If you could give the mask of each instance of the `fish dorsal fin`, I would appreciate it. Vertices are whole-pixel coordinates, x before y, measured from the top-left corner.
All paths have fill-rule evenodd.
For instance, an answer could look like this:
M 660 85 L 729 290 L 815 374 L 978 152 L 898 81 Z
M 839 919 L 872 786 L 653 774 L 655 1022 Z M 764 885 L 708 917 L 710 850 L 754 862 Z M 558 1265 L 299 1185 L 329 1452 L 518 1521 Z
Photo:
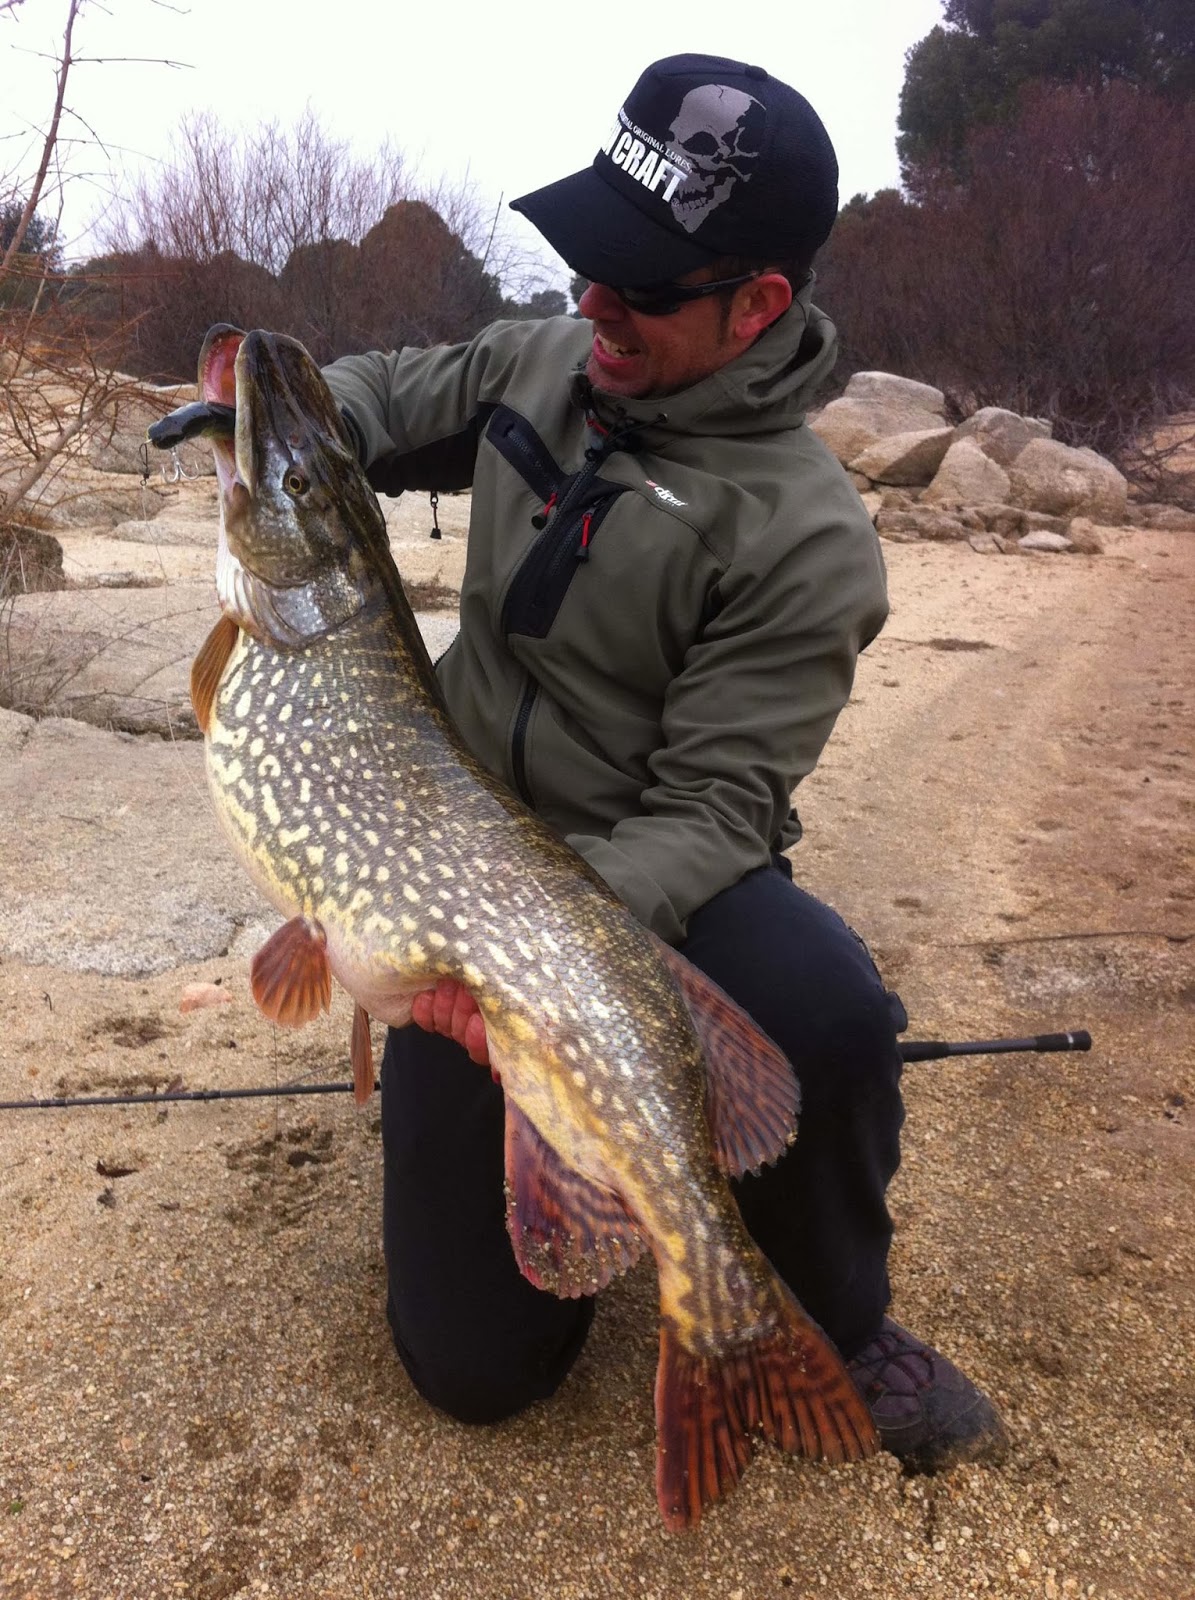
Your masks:
M 300 915 L 291 919 L 275 932 L 252 958 L 250 969 L 251 989 L 255 1003 L 265 1016 L 281 1025 L 297 1027 L 317 1018 L 321 1011 L 330 1009 L 332 978 L 325 931 L 318 920 Z
M 222 615 L 205 640 L 193 662 L 190 675 L 190 696 L 200 731 L 205 735 L 210 731 L 211 714 L 219 684 L 225 667 L 235 648 L 239 633 L 238 625 L 228 617 Z
M 704 1054 L 706 1074 L 706 1109 L 715 1160 L 722 1172 L 737 1178 L 779 1159 L 794 1140 L 800 1101 L 798 1084 L 787 1057 L 724 991 L 676 950 L 657 939 L 657 949 L 667 965 L 690 1012 Z
M 354 1085 L 354 1097 L 358 1106 L 364 1105 L 371 1098 L 375 1080 L 369 1015 L 358 1002 L 354 1009 L 351 1037 L 351 1057 Z
M 645 1251 L 646 1241 L 619 1197 L 566 1165 L 509 1097 L 506 1103 L 505 1163 L 507 1194 L 507 1227 L 520 1270 L 532 1284 L 564 1298 L 594 1294 L 635 1263 Z

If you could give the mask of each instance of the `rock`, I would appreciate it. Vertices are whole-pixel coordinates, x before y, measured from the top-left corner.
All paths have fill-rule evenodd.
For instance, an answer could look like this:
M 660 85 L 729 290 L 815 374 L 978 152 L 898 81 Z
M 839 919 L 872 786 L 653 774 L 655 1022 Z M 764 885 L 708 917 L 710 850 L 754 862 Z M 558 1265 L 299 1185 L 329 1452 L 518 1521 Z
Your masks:
M 141 474 L 147 465 L 151 475 L 175 482 L 182 476 L 190 478 L 214 475 L 214 456 L 210 445 L 201 440 L 182 444 L 174 452 L 163 452 L 147 444 L 146 429 L 173 410 L 194 400 L 196 394 L 195 385 L 158 386 L 140 385 L 134 392 L 118 395 L 105 419 L 90 429 L 86 444 L 86 457 L 91 466 L 106 472 Z
M 844 396 L 853 400 L 873 401 L 906 409 L 928 411 L 941 416 L 945 410 L 945 396 L 939 388 L 882 371 L 855 372 L 849 380 L 844 391 Z
M 1028 532 L 1038 530 L 1065 533 L 1069 519 L 1051 516 L 1046 513 L 1027 511 L 1023 508 L 1004 504 L 990 502 L 977 504 L 971 508 L 980 518 L 984 526 L 988 531 L 1009 539 L 1015 539 Z
M 957 513 L 921 505 L 901 510 L 881 510 L 876 519 L 876 529 L 881 536 L 897 542 L 907 542 L 920 539 L 939 541 L 962 541 L 972 531 Z
M 1021 537 L 1017 542 L 1020 549 L 1029 552 L 1052 553 L 1062 553 L 1074 549 L 1072 541 L 1064 535 L 1043 530 L 1029 533 Z
M 948 502 L 971 505 L 986 502 L 1003 502 L 1009 498 L 1009 476 L 1000 465 L 988 457 L 973 439 L 962 438 L 950 445 L 935 476 L 921 496 L 923 505 Z
M 51 535 L 29 528 L 5 528 L 0 525 L 0 596 L 58 589 L 65 586 L 62 543 Z
M 858 399 L 844 396 L 831 402 L 808 419 L 810 427 L 843 465 L 847 466 L 878 440 L 887 436 L 941 427 L 941 418 L 933 412 L 914 405 Z
M 1009 470 L 1010 490 L 1006 498 L 1027 509 L 1068 517 L 1080 515 L 1102 524 L 1119 525 L 1127 519 L 1127 484 L 1123 475 L 1110 463 L 1090 449 L 1069 447 L 1053 440 L 1033 439 L 1024 447 Z
M 213 582 L 215 570 L 215 542 L 213 533 L 208 547 L 168 542 L 157 544 L 125 540 L 103 533 L 63 533 L 60 540 L 63 551 L 63 569 L 71 586 L 79 588 L 114 587 L 150 587 L 183 582 Z
M 953 436 L 953 429 L 939 428 L 904 433 L 882 437 L 864 451 L 850 464 L 852 472 L 864 474 L 873 481 L 884 484 L 921 486 L 929 484 L 939 467 Z
M 1195 511 L 1171 504 L 1154 502 L 1145 502 L 1131 508 L 1131 521 L 1135 526 L 1184 532 L 1195 531 Z
M 68 469 L 43 481 L 27 504 L 27 512 L 37 517 L 43 526 L 52 530 L 88 527 L 111 527 L 130 518 L 151 519 L 168 503 L 169 496 L 164 487 L 131 482 L 126 475 L 104 473 L 72 465 Z
M 848 471 L 848 476 L 853 485 L 861 494 L 870 491 L 873 486 L 871 480 L 863 473 L 852 471 Z
M 1079 517 L 1071 520 L 1065 534 L 1075 551 L 1084 554 L 1101 554 L 1104 548 L 1103 541 L 1091 519 Z
M 881 498 L 883 507 L 890 510 L 899 509 L 905 509 L 917 503 L 915 496 L 905 489 L 891 487 L 887 487 L 882 492 Z
M 878 514 L 882 507 L 882 496 L 875 492 L 866 492 L 861 495 L 861 499 L 874 525 Z
M 1006 554 L 1006 541 L 991 533 L 972 533 L 967 536 L 967 542 L 973 550 L 981 554 Z
M 212 515 L 205 517 L 177 517 L 169 511 L 150 521 L 132 519 L 120 522 L 111 530 L 113 539 L 126 544 L 132 544 L 203 548 L 209 552 L 213 571 L 218 537 L 218 511 L 213 508 Z
M 198 737 L 189 691 L 190 663 L 220 614 L 211 579 L 159 588 L 93 589 L 17 597 L 13 602 L 8 624 L 8 648 L 0 688 L 5 702 L 18 710 L 56 717 L 68 717 L 133 733 L 153 732 L 166 737 Z
M 984 407 L 960 424 L 955 431 L 955 438 L 972 438 L 989 458 L 1007 468 L 1033 438 L 1050 438 L 1052 430 L 1049 422 L 1041 419 L 1023 417 L 1016 413 L 997 407 Z
M 31 719 L 0 711 L 0 811 L 21 818 L 21 827 L 7 830 L 5 892 L 0 899 L 0 952 L 7 959 L 126 977 L 148 975 L 184 963 L 222 955 L 230 946 L 240 925 L 269 911 L 228 848 L 207 797 L 199 748 L 98 730 L 75 721 Z
M 191 662 L 220 614 L 211 576 L 201 581 L 125 589 L 101 588 L 19 596 L 10 601 L 6 649 L 0 656 L 0 701 L 22 712 L 81 720 L 101 727 L 178 739 L 199 738 L 188 688 Z M 433 659 L 449 645 L 458 627 L 456 612 L 443 612 L 420 618 Z

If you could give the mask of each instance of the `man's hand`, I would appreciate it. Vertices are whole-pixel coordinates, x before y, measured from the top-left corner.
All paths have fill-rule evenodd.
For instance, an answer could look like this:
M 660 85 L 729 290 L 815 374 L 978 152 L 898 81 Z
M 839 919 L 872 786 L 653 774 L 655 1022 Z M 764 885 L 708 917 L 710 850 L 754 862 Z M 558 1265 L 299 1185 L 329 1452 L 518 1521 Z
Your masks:
M 434 989 L 417 994 L 412 1003 L 412 1021 L 426 1030 L 438 1033 L 454 1040 L 466 1050 L 471 1060 L 482 1066 L 491 1065 L 485 1026 L 476 1003 L 468 990 L 454 980 L 442 977 Z

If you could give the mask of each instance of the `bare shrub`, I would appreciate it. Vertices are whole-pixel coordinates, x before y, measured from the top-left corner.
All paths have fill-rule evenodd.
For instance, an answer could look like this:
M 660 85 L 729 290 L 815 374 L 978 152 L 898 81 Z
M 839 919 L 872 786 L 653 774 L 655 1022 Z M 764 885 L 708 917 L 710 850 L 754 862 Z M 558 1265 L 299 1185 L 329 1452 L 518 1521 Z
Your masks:
M 980 130 L 971 137 L 965 187 L 946 170 L 920 173 L 918 192 L 907 199 L 891 191 L 847 207 L 823 258 L 821 299 L 843 327 L 846 369 L 887 368 L 943 386 L 961 411 L 990 404 L 1052 419 L 1057 436 L 1130 462 L 1135 443 L 1156 420 L 1195 405 L 1195 244 L 1189 219 L 1195 212 L 1195 106 L 1174 103 L 1120 82 L 1099 89 L 1037 85 L 1027 93 L 1014 123 Z
M 400 154 L 388 145 L 361 162 L 308 111 L 292 132 L 272 122 L 248 134 L 228 132 L 210 115 L 185 120 L 164 163 L 137 183 L 112 212 L 104 233 L 106 256 L 88 264 L 85 300 L 95 323 L 137 323 L 126 361 L 133 371 L 159 377 L 188 378 L 205 331 L 214 322 L 283 328 L 301 338 L 318 362 L 361 349 L 466 338 L 503 311 L 503 277 L 523 287 L 520 259 L 468 184 L 421 191 L 408 177 Z

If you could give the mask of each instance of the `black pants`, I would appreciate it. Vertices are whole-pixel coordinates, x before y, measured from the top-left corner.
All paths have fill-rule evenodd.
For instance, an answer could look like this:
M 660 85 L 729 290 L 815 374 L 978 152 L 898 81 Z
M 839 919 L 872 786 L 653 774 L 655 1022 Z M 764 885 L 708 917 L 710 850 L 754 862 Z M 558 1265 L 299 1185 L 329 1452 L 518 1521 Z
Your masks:
M 896 996 L 888 996 L 864 946 L 835 912 L 791 884 L 787 862 L 779 858 L 710 900 L 691 917 L 683 953 L 730 994 L 789 1055 L 801 1084 L 802 1108 L 798 1140 L 778 1164 L 732 1186 L 749 1230 L 811 1315 L 847 1356 L 872 1337 L 889 1302 L 887 1258 L 892 1229 L 884 1194 L 898 1163 L 902 1109 L 896 1029 L 905 1025 Z M 383 1064 L 384 1242 L 389 1282 L 389 1315 L 398 1352 L 416 1386 L 430 1401 L 463 1421 L 494 1422 L 555 1391 L 583 1344 L 592 1318 L 592 1301 L 561 1300 L 534 1288 L 519 1274 L 504 1226 L 502 1090 L 452 1042 L 412 1026 L 389 1033 Z

